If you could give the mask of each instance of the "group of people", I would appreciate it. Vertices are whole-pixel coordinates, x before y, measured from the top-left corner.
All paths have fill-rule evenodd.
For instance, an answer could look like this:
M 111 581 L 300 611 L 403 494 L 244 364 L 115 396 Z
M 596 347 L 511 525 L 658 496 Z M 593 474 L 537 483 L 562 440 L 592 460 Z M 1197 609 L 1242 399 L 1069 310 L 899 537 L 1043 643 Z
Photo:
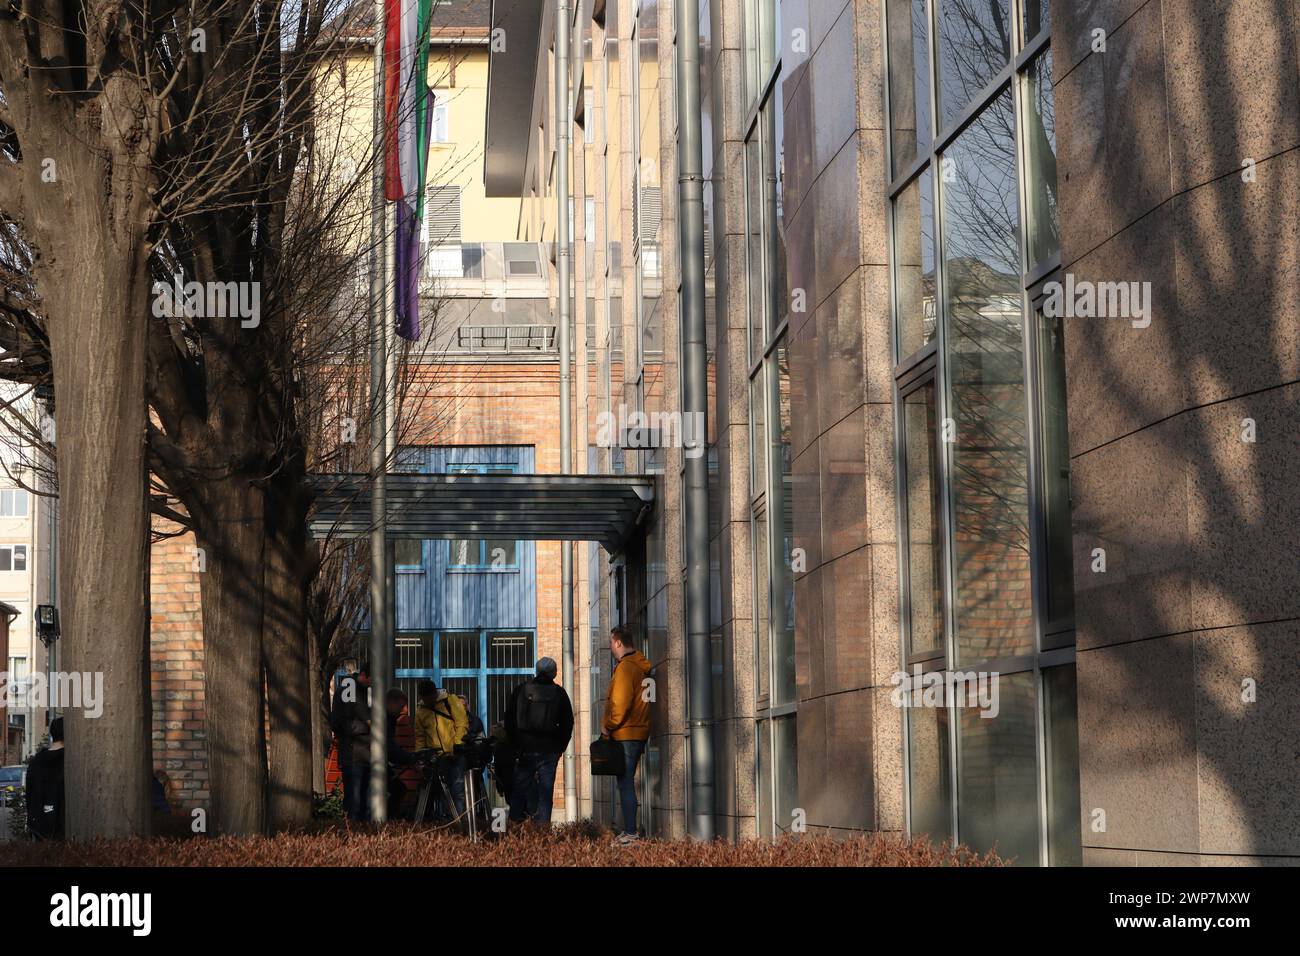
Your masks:
M 492 736 L 497 785 L 508 801 L 510 822 L 550 825 L 553 807 L 553 789 L 559 761 L 572 737 L 574 718 L 571 700 L 563 687 L 556 683 L 557 663 L 544 656 L 536 664 L 534 676 L 516 687 Z M 466 813 L 465 780 L 470 768 L 462 745 L 483 736 L 483 725 L 464 699 L 426 679 L 417 684 L 417 707 L 414 718 L 414 750 L 403 747 L 398 740 L 400 722 L 409 719 L 407 694 L 395 688 L 386 692 L 388 819 L 411 818 L 403 776 L 411 766 L 427 767 L 445 786 L 458 819 Z M 652 664 L 635 648 L 629 629 L 619 625 L 610 632 L 609 648 L 616 662 L 602 718 L 602 735 L 618 742 L 624 754 L 624 773 L 616 778 L 622 827 L 615 841 L 623 846 L 638 839 L 635 773 L 650 733 L 650 695 L 644 693 L 644 683 Z M 338 682 L 330 724 L 338 740 L 338 759 L 343 782 L 345 813 L 354 822 L 368 819 L 371 767 L 370 708 L 365 691 L 371 685 L 368 666 L 364 666 Z M 446 813 L 439 799 L 432 803 L 435 819 Z

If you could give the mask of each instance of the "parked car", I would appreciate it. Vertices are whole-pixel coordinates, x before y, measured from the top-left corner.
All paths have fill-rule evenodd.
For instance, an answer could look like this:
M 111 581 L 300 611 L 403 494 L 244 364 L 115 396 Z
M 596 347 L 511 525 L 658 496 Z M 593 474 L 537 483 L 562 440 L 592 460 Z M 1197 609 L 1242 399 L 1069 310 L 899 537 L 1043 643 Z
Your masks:
M 23 788 L 25 768 L 22 764 L 12 766 L 0 767 L 0 804 L 8 808 L 16 803 L 19 792 Z

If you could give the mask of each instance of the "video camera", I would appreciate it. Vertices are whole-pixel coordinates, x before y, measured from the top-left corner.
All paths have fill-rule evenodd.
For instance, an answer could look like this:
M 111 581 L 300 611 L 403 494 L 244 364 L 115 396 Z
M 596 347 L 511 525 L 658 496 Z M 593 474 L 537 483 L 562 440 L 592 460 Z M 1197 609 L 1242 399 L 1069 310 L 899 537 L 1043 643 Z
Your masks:
M 496 741 L 491 737 L 479 734 L 473 737 L 468 736 L 460 743 L 455 745 L 454 750 L 455 755 L 466 758 L 467 768 L 471 770 L 476 770 L 484 768 L 492 761 Z

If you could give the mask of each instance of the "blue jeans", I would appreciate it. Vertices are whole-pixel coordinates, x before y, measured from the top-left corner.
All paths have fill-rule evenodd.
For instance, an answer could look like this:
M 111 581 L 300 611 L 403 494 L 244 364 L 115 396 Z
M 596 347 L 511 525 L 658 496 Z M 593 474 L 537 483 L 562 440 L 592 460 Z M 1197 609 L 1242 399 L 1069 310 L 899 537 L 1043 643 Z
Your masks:
M 510 820 L 521 823 L 528 815 L 539 824 L 549 824 L 552 816 L 553 790 L 560 753 L 522 753 L 517 756 L 512 781 L 510 803 Z
M 348 819 L 354 822 L 363 822 L 369 818 L 369 794 L 370 764 L 357 764 L 355 765 L 345 765 L 340 767 L 343 783 L 345 812 Z
M 624 773 L 617 777 L 617 787 L 619 795 L 623 824 L 621 833 L 633 834 L 637 833 L 637 817 L 638 805 L 635 787 L 635 772 L 640 758 L 644 751 L 646 741 L 619 741 L 624 753 L 625 765 Z

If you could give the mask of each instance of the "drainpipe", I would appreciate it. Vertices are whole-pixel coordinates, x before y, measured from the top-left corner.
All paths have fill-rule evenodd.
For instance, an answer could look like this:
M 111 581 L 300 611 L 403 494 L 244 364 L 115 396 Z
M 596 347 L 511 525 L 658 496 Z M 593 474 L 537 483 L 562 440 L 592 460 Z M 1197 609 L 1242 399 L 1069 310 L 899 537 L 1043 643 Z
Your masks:
M 678 201 L 681 274 L 682 409 L 700 448 L 686 449 L 684 504 L 687 632 L 688 720 L 690 767 L 689 832 L 694 839 L 708 841 L 714 838 L 715 779 L 714 775 L 710 609 L 707 428 L 707 352 L 704 301 L 704 228 L 700 74 L 699 7 L 697 0 L 676 0 L 678 155 Z M 691 429 L 683 427 L 683 435 L 693 434 Z
M 372 120 L 372 185 L 370 227 L 369 325 L 371 442 L 370 447 L 370 469 L 372 484 L 370 545 L 371 571 L 370 589 L 371 765 L 369 810 L 372 822 L 385 822 L 387 807 L 386 710 L 384 697 L 387 689 L 389 652 L 386 517 L 386 452 L 389 439 L 387 375 L 390 330 L 386 276 L 387 260 L 387 212 L 384 194 L 384 78 L 385 0 L 375 0 L 373 113 Z
M 557 0 L 555 50 L 555 106 L 557 149 L 557 300 L 559 307 L 558 347 L 560 356 L 561 474 L 570 474 L 572 453 L 570 380 L 571 366 L 570 325 L 570 231 L 569 212 L 570 194 L 569 171 L 572 113 L 570 93 L 570 0 Z M 572 542 L 562 541 L 562 685 L 572 702 L 574 689 L 574 607 Z M 566 822 L 576 821 L 576 775 L 574 747 L 572 737 L 564 753 L 564 805 Z

